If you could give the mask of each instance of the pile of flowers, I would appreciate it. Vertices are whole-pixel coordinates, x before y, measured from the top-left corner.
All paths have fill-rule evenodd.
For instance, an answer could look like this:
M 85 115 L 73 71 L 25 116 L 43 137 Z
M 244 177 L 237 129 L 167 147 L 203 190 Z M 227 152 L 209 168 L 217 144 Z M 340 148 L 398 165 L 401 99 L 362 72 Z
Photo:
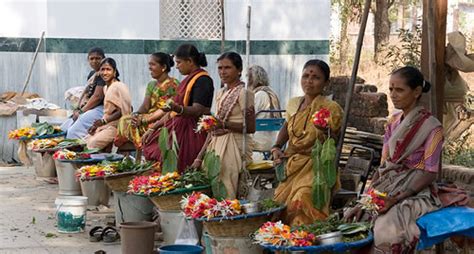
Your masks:
M 173 100 L 172 98 L 177 94 L 177 85 L 176 83 L 172 81 L 168 81 L 168 82 L 162 84 L 159 89 L 158 92 L 158 97 L 159 95 L 158 102 L 158 107 L 162 109 L 165 108 L 170 108 L 170 105 Z
M 59 150 L 54 153 L 53 155 L 53 159 L 58 160 L 58 159 L 65 160 L 74 160 L 85 159 L 89 159 L 91 158 L 90 154 L 86 153 L 83 153 L 75 152 L 65 149 L 61 150 Z
M 113 174 L 115 170 L 115 168 L 110 165 L 102 165 L 98 164 L 100 165 L 90 165 L 82 166 L 76 176 L 80 178 L 81 180 L 85 180 L 90 178 L 93 177 L 102 177 L 108 175 Z
M 328 127 L 329 118 L 330 116 L 330 112 L 328 109 L 324 108 L 323 108 L 318 111 L 312 116 L 313 122 L 314 125 L 317 126 L 324 128 Z
M 384 193 L 371 188 L 371 189 L 368 190 L 367 194 L 363 194 L 361 199 L 357 202 L 362 205 L 362 209 L 366 210 L 368 212 L 373 215 L 377 215 L 379 210 L 383 208 L 385 206 L 385 202 L 384 198 L 387 197 L 387 193 Z
M 170 191 L 176 189 L 180 182 L 179 183 L 180 178 L 180 174 L 176 172 L 168 173 L 164 175 L 158 172 L 152 174 L 148 176 L 140 176 L 136 177 L 130 181 L 128 188 L 128 193 L 135 194 L 148 195 L 156 193 L 165 193 Z
M 267 222 L 259 228 L 254 237 L 255 243 L 260 244 L 270 245 L 277 246 L 296 246 L 300 247 L 305 246 L 311 246 L 315 244 L 316 239 L 315 235 L 306 231 L 302 230 L 296 230 L 292 231 L 290 226 L 284 224 L 280 221 L 276 222 Z
M 47 149 L 55 147 L 62 141 L 63 141 L 63 137 L 59 137 L 55 138 L 39 139 L 33 141 L 29 143 L 29 145 L 33 151 L 34 150 Z
M 217 199 L 211 198 L 204 194 L 200 192 L 193 192 L 192 194 L 182 199 L 181 204 L 185 217 L 194 219 L 199 218 L 205 218 L 209 219 L 217 217 L 228 217 L 238 215 L 242 213 L 240 201 L 236 200 L 237 199 L 231 200 L 226 199 L 221 201 L 217 201 Z
M 210 115 L 203 115 L 199 120 L 197 124 L 196 132 L 198 133 L 204 131 L 208 131 L 213 127 L 217 125 L 217 120 L 214 116 Z
M 36 135 L 36 129 L 32 127 L 26 127 L 18 129 L 17 129 L 10 131 L 9 130 L 8 137 L 10 139 L 15 139 L 17 140 L 23 138 L 30 138 L 35 135 Z

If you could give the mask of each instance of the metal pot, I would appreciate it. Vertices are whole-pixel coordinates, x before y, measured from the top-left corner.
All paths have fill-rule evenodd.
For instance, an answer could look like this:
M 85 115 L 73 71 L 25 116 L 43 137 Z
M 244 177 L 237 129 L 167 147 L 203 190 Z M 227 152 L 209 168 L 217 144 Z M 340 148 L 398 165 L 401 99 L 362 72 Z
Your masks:
M 337 232 L 333 232 L 325 234 L 324 234 L 317 236 L 317 238 L 319 241 L 321 245 L 327 245 L 342 242 L 342 233 L 339 231 L 335 231 Z
M 250 203 L 247 203 L 242 205 L 243 212 L 247 214 L 255 213 L 260 212 L 260 207 L 259 203 L 255 203 L 254 202 Z

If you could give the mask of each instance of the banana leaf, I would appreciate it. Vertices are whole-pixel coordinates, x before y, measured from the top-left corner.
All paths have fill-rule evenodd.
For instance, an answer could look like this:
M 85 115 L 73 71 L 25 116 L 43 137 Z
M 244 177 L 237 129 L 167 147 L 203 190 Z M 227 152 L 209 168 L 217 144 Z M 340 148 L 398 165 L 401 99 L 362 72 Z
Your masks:
M 212 180 L 219 177 L 220 173 L 220 159 L 218 155 L 216 155 L 214 151 L 209 151 L 211 152 L 206 152 L 206 153 L 203 160 L 203 165 L 206 170 L 207 170 L 209 179 Z
M 227 192 L 225 186 L 222 182 L 222 181 L 217 178 L 216 178 L 211 181 L 211 188 L 213 195 L 216 199 L 220 201 L 225 199 L 227 195 Z
M 336 166 L 335 165 L 336 151 L 336 147 L 334 139 L 330 138 L 323 143 L 321 154 L 321 161 L 322 171 L 324 174 L 327 184 L 329 188 L 332 188 L 336 182 L 337 178 Z
M 162 172 L 164 174 L 174 172 L 177 170 L 177 155 L 176 151 L 172 150 L 166 150 L 164 153 L 163 157 L 163 161 Z
M 164 128 L 161 128 L 158 140 L 160 150 L 162 153 L 167 150 L 169 149 L 168 142 L 169 144 L 169 133 L 167 128 L 163 127 Z
M 311 156 L 313 163 L 312 167 L 314 175 L 316 175 L 317 171 L 319 171 L 321 168 L 320 153 L 321 155 L 322 146 L 319 140 L 316 140 L 311 152 Z
M 325 207 L 329 200 L 329 189 L 321 174 L 317 174 L 313 179 L 312 192 L 312 197 L 313 205 L 316 209 L 321 210 Z

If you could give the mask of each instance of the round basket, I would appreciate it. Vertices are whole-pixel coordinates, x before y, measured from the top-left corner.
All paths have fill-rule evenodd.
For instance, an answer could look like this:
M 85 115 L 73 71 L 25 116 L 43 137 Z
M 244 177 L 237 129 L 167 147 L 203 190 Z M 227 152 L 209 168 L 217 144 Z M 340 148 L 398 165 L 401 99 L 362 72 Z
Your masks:
M 174 190 L 162 195 L 158 194 L 153 194 L 148 197 L 157 208 L 162 211 L 181 211 L 181 205 L 180 203 L 182 199 L 183 194 L 190 193 L 194 191 L 200 191 L 206 194 L 210 194 L 210 186 L 206 185 L 207 186 L 198 186 L 190 188 L 183 188 Z
M 53 153 L 59 150 L 63 149 L 67 149 L 71 151 L 77 152 L 82 151 L 85 144 L 76 144 L 78 145 L 74 145 L 62 147 L 58 147 L 39 149 L 32 149 L 33 152 L 43 153 Z
M 209 235 L 219 237 L 247 237 L 251 234 L 255 233 L 259 229 L 261 225 L 268 221 L 274 221 L 279 219 L 281 212 L 287 207 L 283 206 L 266 211 L 257 213 L 240 215 L 229 217 L 218 217 L 210 219 L 195 219 L 199 221 L 203 221 L 204 226 L 207 228 Z
M 150 173 L 154 170 L 150 169 L 149 169 L 147 170 L 135 171 L 131 172 L 127 172 L 110 175 L 104 177 L 106 185 L 113 191 L 120 192 L 127 192 L 129 183 L 135 176 L 140 175 L 145 175 Z

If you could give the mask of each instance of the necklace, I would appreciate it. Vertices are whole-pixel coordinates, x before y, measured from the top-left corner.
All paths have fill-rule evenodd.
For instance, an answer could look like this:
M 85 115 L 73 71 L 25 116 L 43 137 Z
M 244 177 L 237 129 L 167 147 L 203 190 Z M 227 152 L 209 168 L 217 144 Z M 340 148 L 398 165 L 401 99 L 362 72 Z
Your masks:
M 297 111 L 295 115 L 293 116 L 291 125 L 292 127 L 292 133 L 296 138 L 300 138 L 304 136 L 306 134 L 306 130 L 307 124 L 309 117 L 310 114 L 308 113 L 305 119 L 303 130 L 301 134 L 299 135 L 296 134 L 294 130 L 295 129 L 294 126 L 296 115 L 297 114 L 298 114 L 304 102 L 304 99 L 303 99 L 299 106 Z M 306 106 L 305 111 L 306 109 L 309 106 Z

